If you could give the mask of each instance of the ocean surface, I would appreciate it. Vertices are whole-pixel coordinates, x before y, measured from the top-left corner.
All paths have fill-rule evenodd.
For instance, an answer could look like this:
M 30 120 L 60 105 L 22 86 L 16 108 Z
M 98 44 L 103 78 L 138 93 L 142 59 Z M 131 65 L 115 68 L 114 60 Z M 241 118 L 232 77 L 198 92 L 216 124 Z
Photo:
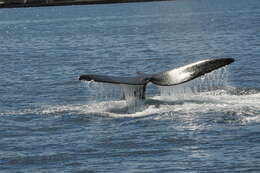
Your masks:
M 217 172 L 221 173 L 232 172 L 260 172 L 260 0 L 178 0 L 176 1 L 80 6 L 9 9 L 0 9 L 0 172 L 48 173 L 53 172 L 143 172 L 177 172 L 186 173 Z M 168 87 L 157 87 L 151 84 L 147 88 L 147 100 L 137 101 L 130 98 L 123 99 L 123 92 L 131 94 L 131 87 L 119 85 L 79 82 L 78 77 L 82 74 L 100 74 L 126 76 L 135 76 L 137 72 L 154 73 L 177 67 L 203 59 L 231 57 L 236 59 L 233 64 L 181 85 Z

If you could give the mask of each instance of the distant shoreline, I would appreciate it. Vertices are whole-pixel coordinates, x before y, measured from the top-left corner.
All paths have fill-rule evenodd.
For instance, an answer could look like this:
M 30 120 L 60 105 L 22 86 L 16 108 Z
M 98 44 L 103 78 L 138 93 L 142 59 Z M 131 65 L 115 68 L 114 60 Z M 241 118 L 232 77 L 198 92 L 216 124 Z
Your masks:
M 0 0 L 0 8 L 17 8 L 36 7 L 59 6 L 78 5 L 86 5 L 103 4 L 122 3 L 142 2 L 163 1 L 176 1 L 174 0 Z

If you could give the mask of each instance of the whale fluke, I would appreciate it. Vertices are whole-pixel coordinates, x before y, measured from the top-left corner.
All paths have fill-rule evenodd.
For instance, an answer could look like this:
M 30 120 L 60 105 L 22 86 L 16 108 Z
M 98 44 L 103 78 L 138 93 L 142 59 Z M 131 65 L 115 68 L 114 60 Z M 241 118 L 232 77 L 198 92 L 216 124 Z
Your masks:
M 90 75 L 81 75 L 79 79 L 80 80 L 92 81 L 99 82 L 107 83 L 118 84 L 138 85 L 144 85 L 148 83 L 150 79 L 150 78 L 145 77 L 141 76 L 133 77 L 118 77 L 114 76 L 100 75 L 88 74 Z
M 219 68 L 234 62 L 234 58 L 222 58 L 218 59 L 209 59 L 200 61 L 190 64 L 177 68 L 169 70 L 153 75 L 150 80 L 153 83 L 157 85 L 164 86 L 168 86 L 175 85 L 187 82 L 203 75 Z
M 162 86 L 168 86 L 175 85 L 187 82 L 201 76 L 205 74 L 234 62 L 234 58 L 219 58 L 217 59 L 211 59 L 203 60 L 190 64 L 180 67 L 162 72 L 154 74 L 150 74 L 138 73 L 138 76 L 134 77 L 122 77 L 102 75 L 96 75 L 92 74 L 82 75 L 79 78 L 79 80 L 93 81 L 98 82 L 117 84 L 138 85 L 142 86 L 142 94 L 138 93 L 137 95 L 138 97 L 143 99 L 145 94 L 145 90 L 147 83 L 151 82 L 151 83 Z

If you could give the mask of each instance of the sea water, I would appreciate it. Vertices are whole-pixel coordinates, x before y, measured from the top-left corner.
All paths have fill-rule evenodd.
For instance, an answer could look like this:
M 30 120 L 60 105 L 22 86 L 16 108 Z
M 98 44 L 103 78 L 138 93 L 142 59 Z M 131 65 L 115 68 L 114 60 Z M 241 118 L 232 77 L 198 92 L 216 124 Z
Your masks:
M 260 165 L 260 57 L 260 0 L 180 0 L 176 1 L 80 6 L 34 8 L 0 9 L 0 132 L 0 172 L 150 172 L 260 172 Z M 147 100 L 135 102 L 129 91 L 134 88 L 116 85 L 79 82 L 78 77 L 82 74 L 101 74 L 119 76 L 135 76 L 137 72 L 156 73 L 204 59 L 219 57 L 235 57 L 235 62 L 229 66 L 187 83 L 169 87 L 157 87 L 151 84 L 147 86 Z

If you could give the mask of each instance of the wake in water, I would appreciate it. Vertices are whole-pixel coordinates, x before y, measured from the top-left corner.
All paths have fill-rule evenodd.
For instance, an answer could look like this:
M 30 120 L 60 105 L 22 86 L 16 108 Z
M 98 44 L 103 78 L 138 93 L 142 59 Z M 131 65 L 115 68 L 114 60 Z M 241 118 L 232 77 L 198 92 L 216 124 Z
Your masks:
M 24 115 L 28 114 L 43 115 L 64 115 L 68 114 L 72 115 L 93 116 L 100 116 L 120 118 L 123 117 L 151 117 L 154 119 L 172 119 L 177 116 L 181 116 L 183 118 L 198 118 L 209 116 L 211 121 L 219 123 L 236 123 L 243 124 L 260 122 L 260 89 L 248 89 L 228 87 L 228 72 L 226 68 L 223 68 L 187 83 L 176 86 L 161 87 L 156 91 L 153 85 L 151 86 L 150 97 L 145 100 L 136 99 L 132 93 L 138 92 L 140 88 L 137 86 L 132 87 L 128 85 L 115 86 L 110 84 L 90 83 L 84 83 L 90 97 L 88 99 L 93 101 L 87 104 L 71 105 L 46 105 L 36 108 L 17 111 L 13 111 L 1 112 L 0 115 Z

